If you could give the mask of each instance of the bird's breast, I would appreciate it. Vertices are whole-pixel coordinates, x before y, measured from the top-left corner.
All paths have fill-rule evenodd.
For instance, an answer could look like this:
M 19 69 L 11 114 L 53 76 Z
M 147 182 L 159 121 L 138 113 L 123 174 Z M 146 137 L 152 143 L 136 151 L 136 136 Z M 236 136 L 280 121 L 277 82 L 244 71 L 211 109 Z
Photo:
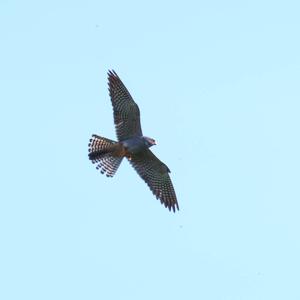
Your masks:
M 132 138 L 121 142 L 123 146 L 126 150 L 127 153 L 128 151 L 128 154 L 135 154 L 145 150 L 147 148 L 144 142 L 141 138 L 137 137 L 138 138 Z

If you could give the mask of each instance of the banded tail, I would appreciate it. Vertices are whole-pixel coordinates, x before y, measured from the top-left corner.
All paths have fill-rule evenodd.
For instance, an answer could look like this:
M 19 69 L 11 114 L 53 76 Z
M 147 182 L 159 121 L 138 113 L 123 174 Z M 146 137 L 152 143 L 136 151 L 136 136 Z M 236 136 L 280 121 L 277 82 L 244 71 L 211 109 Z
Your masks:
M 93 135 L 88 146 L 89 146 L 89 158 L 93 164 L 97 164 L 96 169 L 100 170 L 101 174 L 106 174 L 107 177 L 113 177 L 121 163 L 124 156 L 122 154 L 122 149 L 119 143 L 109 139 L 95 135 Z

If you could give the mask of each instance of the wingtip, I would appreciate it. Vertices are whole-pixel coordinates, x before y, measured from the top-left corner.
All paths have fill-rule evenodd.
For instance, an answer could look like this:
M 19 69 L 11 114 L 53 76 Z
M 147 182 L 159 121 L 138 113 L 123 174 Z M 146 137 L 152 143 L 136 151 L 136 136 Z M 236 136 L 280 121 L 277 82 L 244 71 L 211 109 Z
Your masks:
M 164 204 L 166 208 L 168 208 L 169 211 L 175 213 L 178 211 L 179 211 L 179 206 L 177 202 L 172 204 L 162 203 Z
M 107 74 L 109 78 L 112 77 L 118 77 L 117 72 L 116 74 L 115 70 L 111 69 L 109 69 L 107 73 Z
M 179 206 L 177 202 L 176 204 L 172 205 L 173 206 L 169 208 L 171 212 L 171 208 L 173 211 L 173 213 L 175 213 L 179 211 Z

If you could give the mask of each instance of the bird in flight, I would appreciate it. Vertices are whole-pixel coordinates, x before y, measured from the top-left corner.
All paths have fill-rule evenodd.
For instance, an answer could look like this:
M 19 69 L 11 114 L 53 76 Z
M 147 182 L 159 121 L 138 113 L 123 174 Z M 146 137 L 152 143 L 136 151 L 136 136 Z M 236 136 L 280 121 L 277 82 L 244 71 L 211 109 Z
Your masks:
M 156 144 L 155 140 L 149 137 L 143 136 L 140 121 L 140 113 L 138 105 L 136 104 L 125 86 L 115 71 L 108 71 L 108 87 L 113 109 L 114 122 L 118 141 L 114 141 L 94 134 L 90 140 L 89 147 L 89 159 L 95 164 L 97 169 L 108 177 L 113 177 L 125 156 L 140 176 L 146 183 L 157 199 L 159 199 L 164 206 L 173 211 L 179 210 L 176 194 L 169 175 L 170 171 L 168 167 L 162 162 L 151 152 L 149 148 Z

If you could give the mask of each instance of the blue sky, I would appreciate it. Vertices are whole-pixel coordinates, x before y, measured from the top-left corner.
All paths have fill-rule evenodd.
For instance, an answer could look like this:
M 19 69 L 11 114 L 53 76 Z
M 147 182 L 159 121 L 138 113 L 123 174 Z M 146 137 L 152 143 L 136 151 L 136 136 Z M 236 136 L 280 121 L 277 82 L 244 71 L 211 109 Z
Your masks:
M 160 299 L 253 300 L 300 299 L 299 277 L 300 263 L 299 211 L 300 149 L 299 137 L 300 83 L 299 1 L 90 1 L 14 1 L 2 0 L 0 4 L 1 67 L 0 72 L 1 125 L 0 256 L 0 299 Z M 156 139 L 159 143 L 153 150 L 170 168 L 181 211 L 174 214 L 162 207 L 128 163 L 124 161 L 113 179 L 101 175 L 87 159 L 87 145 L 91 134 L 95 133 L 114 139 L 115 135 L 106 76 L 107 69 L 115 69 L 140 107 L 144 134 Z

